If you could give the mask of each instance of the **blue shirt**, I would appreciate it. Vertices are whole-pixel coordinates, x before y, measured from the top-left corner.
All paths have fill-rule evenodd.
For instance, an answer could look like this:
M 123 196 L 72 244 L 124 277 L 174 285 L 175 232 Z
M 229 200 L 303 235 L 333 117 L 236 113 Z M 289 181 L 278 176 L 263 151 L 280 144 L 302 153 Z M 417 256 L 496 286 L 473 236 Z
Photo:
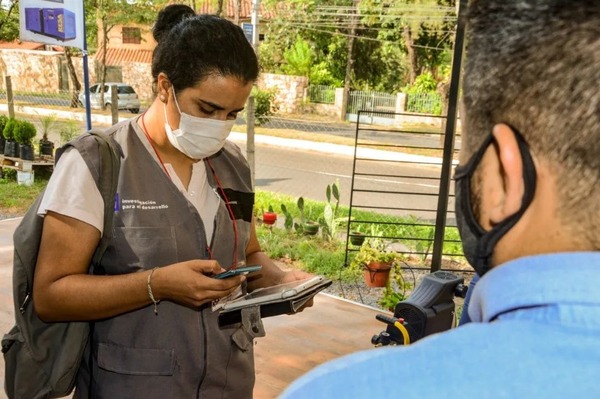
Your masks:
M 473 293 L 469 313 L 473 322 L 447 332 L 430 336 L 408 347 L 383 347 L 352 354 L 319 366 L 292 384 L 280 398 L 288 399 L 297 398 L 393 398 L 397 399 L 468 398 L 554 398 L 567 399 L 600 398 L 600 252 L 554 254 L 522 258 L 493 269 L 479 281 Z

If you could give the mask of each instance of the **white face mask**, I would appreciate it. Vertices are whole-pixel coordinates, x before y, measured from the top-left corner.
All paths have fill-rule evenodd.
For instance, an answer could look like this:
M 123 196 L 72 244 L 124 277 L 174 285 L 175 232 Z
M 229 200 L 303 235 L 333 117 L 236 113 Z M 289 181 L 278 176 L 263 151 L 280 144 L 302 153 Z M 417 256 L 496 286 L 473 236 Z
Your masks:
M 170 126 L 167 118 L 166 109 L 166 104 L 164 105 L 165 119 L 165 129 L 170 143 L 181 152 L 190 158 L 197 160 L 209 157 L 217 153 L 224 145 L 225 141 L 229 135 L 236 120 L 230 120 L 224 121 L 212 119 L 195 117 L 181 111 L 174 93 L 175 103 L 180 114 L 179 128 L 173 131 Z

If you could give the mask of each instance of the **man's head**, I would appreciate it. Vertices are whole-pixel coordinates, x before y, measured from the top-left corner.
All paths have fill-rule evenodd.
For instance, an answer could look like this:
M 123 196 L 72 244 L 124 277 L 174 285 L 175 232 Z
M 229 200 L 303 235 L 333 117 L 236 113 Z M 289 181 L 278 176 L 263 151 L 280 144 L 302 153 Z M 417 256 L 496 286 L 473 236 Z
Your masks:
M 537 185 L 533 202 L 516 226 L 503 239 L 494 263 L 499 263 L 522 255 L 578 249 L 600 250 L 600 131 L 600 7 L 596 0 L 471 0 L 468 18 L 468 44 L 463 90 L 464 112 L 461 163 L 469 159 L 492 132 L 495 139 L 488 148 L 471 182 L 480 224 L 486 230 L 518 211 L 526 188 L 523 182 L 523 162 L 514 131 L 521 133 L 534 160 L 537 176 Z M 550 236 L 544 242 L 538 242 L 545 234 Z

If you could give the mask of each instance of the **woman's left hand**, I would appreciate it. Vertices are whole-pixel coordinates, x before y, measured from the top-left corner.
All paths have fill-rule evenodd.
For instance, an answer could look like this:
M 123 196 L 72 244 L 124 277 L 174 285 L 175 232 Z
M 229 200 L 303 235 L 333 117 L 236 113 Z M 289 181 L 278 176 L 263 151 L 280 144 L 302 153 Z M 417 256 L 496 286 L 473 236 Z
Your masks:
M 300 270 L 292 270 L 285 272 L 279 282 L 275 284 L 280 284 L 299 280 L 303 280 L 309 278 L 314 277 L 314 275 Z

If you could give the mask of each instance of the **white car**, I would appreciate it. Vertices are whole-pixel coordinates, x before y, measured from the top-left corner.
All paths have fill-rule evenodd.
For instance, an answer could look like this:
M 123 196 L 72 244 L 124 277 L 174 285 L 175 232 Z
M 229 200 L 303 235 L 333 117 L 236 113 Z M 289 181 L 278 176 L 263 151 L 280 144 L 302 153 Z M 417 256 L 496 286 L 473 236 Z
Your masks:
M 104 86 L 104 106 L 107 108 L 111 108 L 112 90 L 113 85 L 117 87 L 118 97 L 118 109 L 120 110 L 124 109 L 134 113 L 138 113 L 140 109 L 140 101 L 133 87 L 127 84 L 121 83 L 106 82 Z M 90 107 L 98 109 L 103 108 L 100 102 L 101 84 L 95 84 L 89 88 L 90 96 Z M 79 102 L 83 105 L 85 105 L 85 93 L 79 93 Z

